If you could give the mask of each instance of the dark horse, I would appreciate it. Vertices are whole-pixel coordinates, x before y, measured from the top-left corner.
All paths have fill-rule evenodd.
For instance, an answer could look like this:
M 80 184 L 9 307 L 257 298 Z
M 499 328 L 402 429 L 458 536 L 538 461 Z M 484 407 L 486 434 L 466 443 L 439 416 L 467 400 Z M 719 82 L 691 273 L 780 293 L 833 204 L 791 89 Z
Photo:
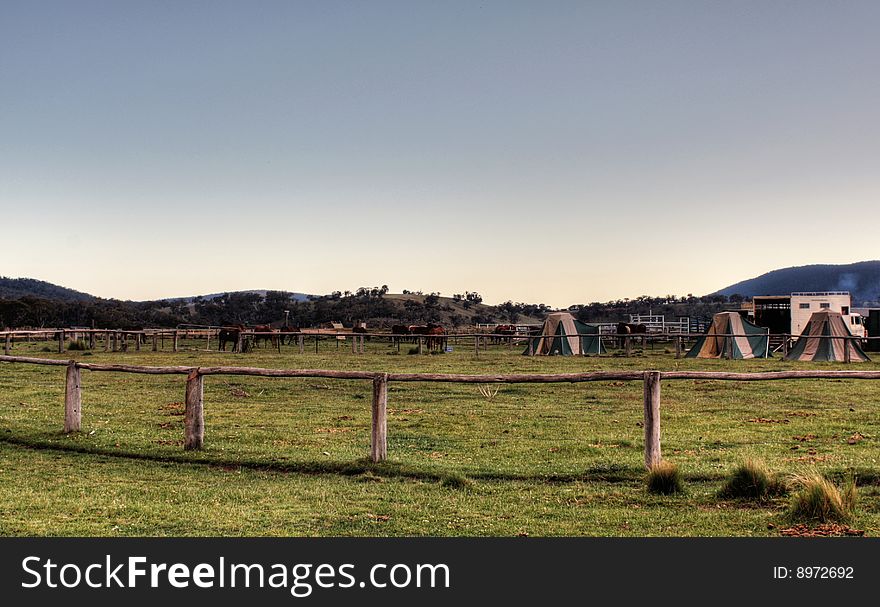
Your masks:
M 244 325 L 231 325 L 221 327 L 218 334 L 219 346 L 218 350 L 225 351 L 227 342 L 232 342 L 232 352 L 238 352 L 238 347 L 242 331 L 245 329 Z
M 503 341 L 511 341 L 518 331 L 515 325 L 505 324 L 496 326 L 493 332 L 493 342 L 497 344 Z
M 646 325 L 621 322 L 617 324 L 617 331 L 620 347 L 625 347 L 626 336 L 631 335 L 640 335 L 642 338 L 642 345 L 644 348 L 647 331 Z

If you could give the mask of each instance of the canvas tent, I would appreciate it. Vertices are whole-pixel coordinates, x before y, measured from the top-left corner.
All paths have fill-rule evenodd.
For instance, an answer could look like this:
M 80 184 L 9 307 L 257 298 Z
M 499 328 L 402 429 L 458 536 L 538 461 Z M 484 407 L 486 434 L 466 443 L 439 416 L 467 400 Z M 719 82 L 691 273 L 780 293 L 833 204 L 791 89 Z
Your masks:
M 739 359 L 762 358 L 770 356 L 768 330 L 753 324 L 736 312 L 722 312 L 714 315 L 713 320 L 705 335 L 698 339 L 696 343 L 685 356 L 691 358 L 728 358 Z M 732 334 L 737 337 L 725 337 Z
M 531 337 L 529 345 L 522 354 L 529 355 L 570 355 L 603 354 L 605 350 L 601 342 L 598 326 L 586 324 L 576 320 L 569 312 L 558 312 L 549 314 L 543 324 L 540 336 Z
M 795 344 L 785 357 L 785 360 L 816 361 L 846 361 L 848 352 L 849 360 L 853 362 L 865 362 L 870 360 L 861 347 L 857 339 L 842 339 L 851 335 L 847 325 L 840 313 L 827 310 L 823 310 L 813 314 Z

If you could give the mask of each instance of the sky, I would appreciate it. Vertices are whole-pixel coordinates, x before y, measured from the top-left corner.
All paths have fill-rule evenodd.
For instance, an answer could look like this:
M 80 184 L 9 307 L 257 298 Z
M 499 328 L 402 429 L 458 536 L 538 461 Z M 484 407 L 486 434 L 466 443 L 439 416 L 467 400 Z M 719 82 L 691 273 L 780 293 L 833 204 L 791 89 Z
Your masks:
M 478 290 L 488 304 L 511 300 L 560 306 L 644 295 L 705 294 L 776 268 L 814 263 L 844 263 L 879 258 L 872 227 L 880 222 L 880 65 L 880 3 L 799 1 L 361 2 L 1 1 L 0 12 L 0 275 L 38 278 L 104 297 L 141 300 L 245 289 L 275 289 L 319 294 L 368 286 L 453 293 Z

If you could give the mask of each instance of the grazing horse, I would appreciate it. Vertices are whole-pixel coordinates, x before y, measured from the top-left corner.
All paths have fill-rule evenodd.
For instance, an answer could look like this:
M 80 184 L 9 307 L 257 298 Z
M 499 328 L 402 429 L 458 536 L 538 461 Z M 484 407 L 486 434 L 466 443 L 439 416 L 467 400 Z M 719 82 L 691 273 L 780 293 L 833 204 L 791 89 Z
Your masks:
M 245 329 L 244 325 L 231 325 L 227 326 L 221 327 L 218 334 L 219 347 L 217 348 L 221 351 L 225 351 L 227 341 L 232 343 L 232 352 L 238 352 L 238 346 L 241 334 L 241 332 Z
M 647 333 L 647 329 L 646 325 L 620 322 L 616 325 L 617 333 L 620 337 L 618 338 L 620 347 L 624 347 L 626 339 L 625 336 L 630 335 L 642 335 L 642 345 L 645 346 L 645 337 Z
M 425 334 L 427 335 L 426 343 L 429 351 L 445 351 L 447 343 L 447 333 L 444 327 L 430 323 L 426 328 L 427 330 Z
M 281 333 L 280 338 L 282 346 L 285 342 L 285 339 L 287 339 L 287 343 L 292 345 L 296 337 L 295 333 L 301 333 L 301 328 L 294 326 L 284 325 L 280 330 Z
M 497 344 L 505 340 L 512 341 L 513 337 L 517 334 L 517 329 L 515 325 L 507 324 L 502 325 L 497 325 L 493 332 L 493 342 Z
M 268 341 L 274 347 L 278 346 L 278 335 L 267 335 L 264 333 L 278 333 L 269 325 L 256 325 L 251 329 L 255 333 L 254 338 L 254 346 L 258 348 L 262 341 Z
M 391 334 L 396 337 L 392 337 L 392 342 L 398 342 L 404 338 L 400 336 L 407 336 L 411 334 L 408 326 L 404 325 L 393 325 L 391 328 Z

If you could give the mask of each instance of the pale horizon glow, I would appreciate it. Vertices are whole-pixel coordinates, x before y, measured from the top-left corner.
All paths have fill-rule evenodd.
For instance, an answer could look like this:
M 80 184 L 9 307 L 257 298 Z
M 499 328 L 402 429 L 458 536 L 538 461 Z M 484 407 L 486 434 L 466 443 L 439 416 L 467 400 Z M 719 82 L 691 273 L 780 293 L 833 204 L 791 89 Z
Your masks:
M 268 289 L 320 294 L 388 284 L 390 291 L 480 292 L 487 304 L 511 300 L 559 306 L 648 295 L 702 295 L 780 267 L 851 262 L 880 258 L 870 233 L 880 220 L 880 123 L 880 39 L 876 33 L 880 4 L 873 2 L 594 2 L 486 2 L 154 3 L 10 1 L 0 6 L 0 210 L 4 231 L 0 275 L 41 279 L 106 298 L 149 300 L 237 290 Z

